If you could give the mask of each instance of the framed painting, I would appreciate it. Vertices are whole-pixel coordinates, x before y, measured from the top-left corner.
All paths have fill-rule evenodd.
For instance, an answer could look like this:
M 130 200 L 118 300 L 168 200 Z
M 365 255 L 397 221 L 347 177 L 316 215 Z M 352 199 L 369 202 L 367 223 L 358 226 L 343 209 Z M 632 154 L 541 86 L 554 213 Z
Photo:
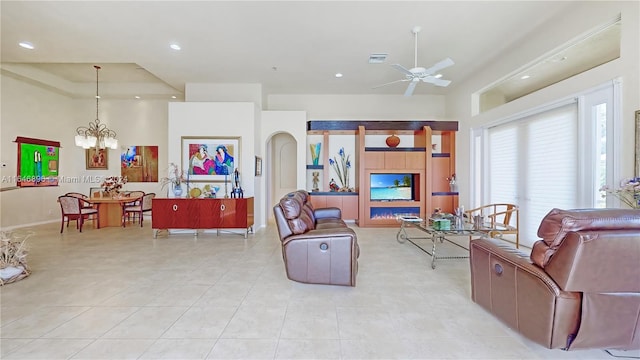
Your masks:
M 240 168 L 240 137 L 193 137 L 185 136 L 181 138 L 182 144 L 182 167 L 187 174 L 189 181 L 199 182 L 224 181 L 230 178 L 228 176 L 233 174 L 234 170 Z
M 262 158 L 257 156 L 255 158 L 255 176 L 262 176 Z
M 128 182 L 155 182 L 159 181 L 158 172 L 158 146 L 124 146 L 120 155 L 121 177 L 127 177 Z
M 635 111 L 635 175 L 636 177 L 640 177 L 640 110 Z
M 85 150 L 86 152 L 86 170 L 101 170 L 108 169 L 108 149 L 102 149 L 90 148 Z

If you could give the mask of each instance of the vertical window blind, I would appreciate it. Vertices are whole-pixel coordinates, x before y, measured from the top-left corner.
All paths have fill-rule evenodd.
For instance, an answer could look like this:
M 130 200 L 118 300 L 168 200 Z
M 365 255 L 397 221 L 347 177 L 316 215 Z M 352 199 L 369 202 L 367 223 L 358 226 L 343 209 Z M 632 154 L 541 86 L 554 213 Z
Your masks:
M 538 239 L 537 229 L 542 218 L 553 208 L 569 209 L 578 207 L 578 160 L 577 102 L 572 103 L 531 115 L 489 128 L 488 135 L 489 177 L 489 203 L 514 203 L 520 207 L 520 240 L 523 245 L 529 246 Z

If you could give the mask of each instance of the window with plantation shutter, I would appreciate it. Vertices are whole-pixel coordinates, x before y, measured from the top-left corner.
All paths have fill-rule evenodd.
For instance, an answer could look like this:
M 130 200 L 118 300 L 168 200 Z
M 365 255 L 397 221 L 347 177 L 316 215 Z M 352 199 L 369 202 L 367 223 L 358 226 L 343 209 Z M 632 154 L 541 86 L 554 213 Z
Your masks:
M 578 207 L 578 129 L 577 102 L 561 106 L 512 121 L 488 129 L 488 176 L 489 186 L 487 203 L 514 203 L 520 207 L 520 240 L 523 245 L 530 246 L 537 238 L 537 229 L 542 218 L 554 207 L 567 209 Z

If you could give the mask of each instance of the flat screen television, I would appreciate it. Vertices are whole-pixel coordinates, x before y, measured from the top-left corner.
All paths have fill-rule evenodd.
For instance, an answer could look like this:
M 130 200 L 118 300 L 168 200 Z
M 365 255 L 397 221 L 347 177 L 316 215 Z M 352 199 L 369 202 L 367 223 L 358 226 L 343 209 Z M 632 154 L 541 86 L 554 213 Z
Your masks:
M 415 200 L 416 194 L 414 185 L 416 182 L 416 174 L 406 173 L 372 173 L 370 176 L 370 201 L 411 201 Z

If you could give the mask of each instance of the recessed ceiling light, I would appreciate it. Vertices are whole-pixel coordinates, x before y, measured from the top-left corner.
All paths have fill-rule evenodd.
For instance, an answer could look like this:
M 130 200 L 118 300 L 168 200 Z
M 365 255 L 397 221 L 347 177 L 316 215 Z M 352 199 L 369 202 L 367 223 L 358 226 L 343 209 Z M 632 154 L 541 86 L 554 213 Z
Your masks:
M 136 99 L 140 99 L 140 96 L 135 96 Z
M 530 78 L 530 75 L 522 75 L 520 79 L 524 80 Z
M 440 79 L 438 78 L 441 78 L 444 76 L 442 74 L 437 74 L 433 77 Z
M 342 73 L 336 73 L 335 76 L 336 78 L 340 78 L 344 76 L 343 75 Z
M 19 43 L 19 46 L 26 49 L 33 50 L 35 48 L 33 44 L 29 42 L 23 41 Z
M 177 44 L 173 43 L 175 44 L 170 44 L 170 48 L 177 51 L 177 50 L 181 50 L 181 47 Z
M 175 99 L 178 98 L 174 95 L 170 97 L 173 99 Z

